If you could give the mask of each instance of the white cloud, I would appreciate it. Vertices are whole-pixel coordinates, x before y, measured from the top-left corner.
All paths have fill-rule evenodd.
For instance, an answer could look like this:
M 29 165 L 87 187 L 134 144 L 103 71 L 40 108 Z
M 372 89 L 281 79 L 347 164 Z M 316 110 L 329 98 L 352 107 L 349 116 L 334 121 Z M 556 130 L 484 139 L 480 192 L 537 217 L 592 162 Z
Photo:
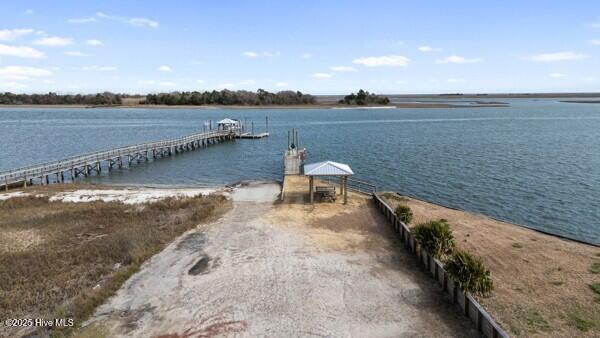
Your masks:
M 159 22 L 146 18 L 135 18 L 137 17 L 132 18 L 122 17 L 111 15 L 101 12 L 97 12 L 96 17 L 101 19 L 108 20 L 118 21 L 134 26 L 150 28 L 159 28 Z
M 432 52 L 438 52 L 442 50 L 443 49 L 429 46 L 420 46 L 419 45 L 418 50 L 425 53 Z
M 90 39 L 86 41 L 86 44 L 92 46 L 102 46 L 104 45 L 102 41 L 95 39 Z
M 243 55 L 250 58 L 255 58 L 259 55 L 255 52 L 251 51 L 247 51 L 243 52 Z
M 23 66 L 6 66 L 4 67 L 0 67 L 0 78 L 14 80 L 24 80 L 28 79 L 32 77 L 44 77 L 51 76 L 52 72 L 46 69 L 33 67 Z
M 68 56 L 85 57 L 90 56 L 92 55 L 88 54 L 78 51 L 67 51 L 63 53 Z
M 205 82 L 205 81 L 200 79 L 195 81 L 200 84 L 206 83 Z
M 98 20 L 94 17 L 87 17 L 85 18 L 72 18 L 67 20 L 68 23 L 77 24 L 83 24 L 96 22 Z
M 161 86 L 166 87 L 172 87 L 176 86 L 176 83 L 167 81 L 163 81 L 165 82 L 161 82 L 157 83 Z
M 330 67 L 330 69 L 335 72 L 354 72 L 357 70 L 353 67 L 349 66 L 334 66 Z
M 483 61 L 483 59 L 479 58 L 466 58 L 461 56 L 453 55 L 445 58 L 436 60 L 435 62 L 439 64 L 461 64 L 478 63 Z
M 19 29 L 6 29 L 0 30 L 0 41 L 13 41 L 19 37 L 33 33 L 35 31 L 32 29 L 26 28 L 23 28 Z
M 154 28 L 158 28 L 159 24 L 158 22 L 150 19 L 144 18 L 131 18 L 127 20 L 128 23 L 135 26 L 146 27 Z
M 575 52 L 569 51 L 561 51 L 563 52 L 547 53 L 539 54 L 526 57 L 524 59 L 536 62 L 552 62 L 569 61 L 582 59 L 587 57 L 587 55 L 581 54 Z
M 252 85 L 256 83 L 256 81 L 254 80 L 251 79 L 247 80 L 239 82 L 239 85 Z
M 25 84 L 14 81 L 0 81 L 0 88 L 2 88 L 5 90 L 15 90 L 27 88 L 28 86 Z
M 284 82 L 277 82 L 275 85 L 275 87 L 280 88 L 288 87 L 288 83 Z
M 314 78 L 321 79 L 327 79 L 332 77 L 332 74 L 326 73 L 315 73 L 312 75 Z
M 25 58 L 32 58 L 37 59 L 46 57 L 44 53 L 35 49 L 31 47 L 25 46 L 12 46 L 0 44 L 0 56 L 11 56 Z
M 37 40 L 33 42 L 33 44 L 43 46 L 54 47 L 67 46 L 72 44 L 73 42 L 71 38 L 61 37 L 56 36 L 52 37 L 45 37 Z
M 313 57 L 314 55 L 310 53 L 305 53 L 300 56 L 305 59 L 309 59 Z
M 118 68 L 113 66 L 104 66 L 92 65 L 90 66 L 86 66 L 82 67 L 82 70 L 89 71 L 98 71 L 102 72 L 107 71 L 114 71 L 118 70 Z
M 165 65 L 163 65 L 159 67 L 158 66 L 157 71 L 164 72 L 172 72 L 172 70 L 169 66 Z
M 600 45 L 600 40 L 596 40 L 598 39 L 594 40 L 590 40 L 590 43 L 593 45 Z
M 389 56 L 385 56 L 373 57 L 375 56 L 359 58 L 354 60 L 353 59 L 353 63 L 363 65 L 368 67 L 372 67 L 387 66 L 394 67 L 407 66 L 410 61 L 407 57 L 398 55 L 390 55 Z
M 549 76 L 553 78 L 562 78 L 567 77 L 567 74 L 555 72 L 556 73 L 550 73 Z

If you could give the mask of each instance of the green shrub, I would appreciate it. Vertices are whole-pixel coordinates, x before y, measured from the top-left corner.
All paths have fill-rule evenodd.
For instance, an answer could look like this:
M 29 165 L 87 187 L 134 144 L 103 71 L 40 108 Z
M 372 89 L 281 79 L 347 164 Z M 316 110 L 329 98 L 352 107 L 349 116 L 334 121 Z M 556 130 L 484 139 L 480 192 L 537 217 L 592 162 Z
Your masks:
M 399 220 L 406 224 L 410 223 L 413 217 L 413 214 L 411 210 L 408 206 L 402 205 L 400 205 L 396 208 L 395 213 Z
M 462 290 L 476 294 L 487 296 L 493 289 L 493 283 L 490 275 L 490 271 L 486 268 L 481 260 L 472 256 L 471 254 L 460 250 L 455 250 L 449 257 L 445 265 L 445 268 L 447 272 L 455 281 Z
M 438 220 L 424 223 L 417 225 L 412 231 L 421 247 L 436 258 L 440 258 L 451 253 L 455 246 L 454 238 L 449 225 L 445 220 Z
M 594 262 L 591 267 L 590 270 L 591 273 L 596 274 L 600 274 L 600 262 Z

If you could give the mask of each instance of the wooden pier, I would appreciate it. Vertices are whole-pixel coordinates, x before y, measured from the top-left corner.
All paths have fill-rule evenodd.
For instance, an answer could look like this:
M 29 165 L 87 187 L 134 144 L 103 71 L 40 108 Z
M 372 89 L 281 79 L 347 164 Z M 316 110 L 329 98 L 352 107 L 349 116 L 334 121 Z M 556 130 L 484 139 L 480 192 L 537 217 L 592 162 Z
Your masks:
M 79 176 L 88 176 L 94 174 L 98 174 L 105 169 L 109 172 L 115 168 L 121 168 L 126 164 L 129 168 L 135 163 L 170 156 L 181 152 L 200 149 L 216 143 L 232 140 L 239 134 L 239 130 L 215 130 L 201 133 L 193 134 L 178 138 L 126 146 L 109 150 L 95 152 L 71 157 L 51 162 L 0 172 L 0 189 L 7 190 L 12 187 L 24 187 L 36 183 L 43 184 L 73 182 Z

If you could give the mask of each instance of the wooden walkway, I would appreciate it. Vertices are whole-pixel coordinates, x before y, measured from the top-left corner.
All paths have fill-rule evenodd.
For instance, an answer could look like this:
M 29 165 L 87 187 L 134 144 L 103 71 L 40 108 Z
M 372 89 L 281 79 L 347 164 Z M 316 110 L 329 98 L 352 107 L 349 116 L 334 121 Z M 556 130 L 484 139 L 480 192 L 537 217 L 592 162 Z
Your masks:
M 67 181 L 74 181 L 79 175 L 88 176 L 94 173 L 99 174 L 105 167 L 109 172 L 115 167 L 122 168 L 125 162 L 129 167 L 135 162 L 147 161 L 151 158 L 155 159 L 172 155 L 180 152 L 202 148 L 212 144 L 235 139 L 237 130 L 227 131 L 218 130 L 194 134 L 178 138 L 126 146 L 109 150 L 95 152 L 71 157 L 55 161 L 0 172 L 0 188 L 7 190 L 11 187 L 26 186 L 37 182 L 41 184 L 60 183 Z
M 284 157 L 284 176 L 289 175 L 298 175 L 302 174 L 301 170 L 303 161 L 305 156 L 305 150 L 303 149 L 297 150 L 299 149 L 290 149 L 285 152 Z

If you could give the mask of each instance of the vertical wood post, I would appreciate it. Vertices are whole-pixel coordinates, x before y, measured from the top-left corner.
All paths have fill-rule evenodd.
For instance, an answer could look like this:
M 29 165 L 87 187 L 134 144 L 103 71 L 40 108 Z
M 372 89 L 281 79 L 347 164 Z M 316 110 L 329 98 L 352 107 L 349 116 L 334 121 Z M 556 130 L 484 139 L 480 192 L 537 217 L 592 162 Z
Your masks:
M 344 204 L 347 204 L 347 180 L 348 180 L 347 176 L 344 176 L 344 190 L 343 188 L 344 192 Z
M 310 176 L 309 179 L 309 190 L 310 198 L 310 202 L 312 205 L 314 201 L 314 197 L 313 190 L 314 180 L 313 176 Z

